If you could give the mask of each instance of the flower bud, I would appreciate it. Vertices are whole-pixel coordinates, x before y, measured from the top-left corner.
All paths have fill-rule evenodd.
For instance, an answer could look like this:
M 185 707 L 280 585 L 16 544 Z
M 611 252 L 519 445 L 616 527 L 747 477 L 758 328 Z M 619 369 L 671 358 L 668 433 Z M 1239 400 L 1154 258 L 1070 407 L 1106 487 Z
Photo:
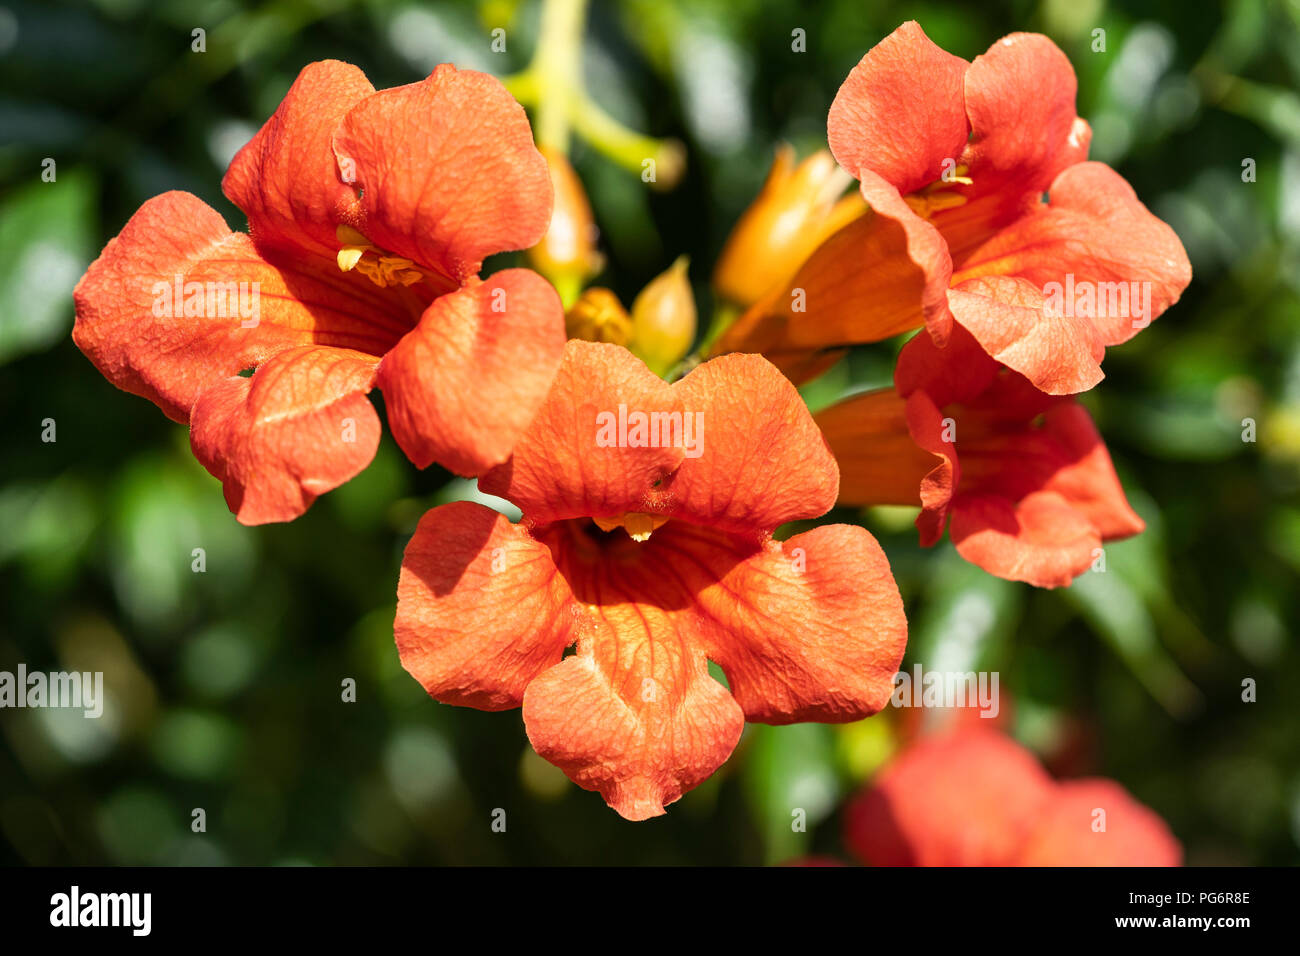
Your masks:
M 664 376 L 685 356 L 694 341 L 697 325 L 696 305 L 687 275 L 688 259 L 683 255 L 667 270 L 646 285 L 634 301 L 632 309 L 632 341 L 628 347 L 657 374 Z
M 569 338 L 595 342 L 603 342 L 626 346 L 632 336 L 632 320 L 615 294 L 611 290 L 601 287 L 592 287 L 584 290 L 566 314 L 566 332 Z
M 838 166 L 828 150 L 822 149 L 795 165 L 794 148 L 784 143 L 777 150 L 770 172 L 757 198 L 743 214 L 727 240 L 713 275 L 713 285 L 719 297 L 742 307 L 749 306 L 769 290 L 792 277 L 817 246 L 866 210 L 866 204 L 857 192 L 843 195 L 853 178 Z
M 604 260 L 594 246 L 598 232 L 586 194 L 579 178 L 564 154 L 542 146 L 541 151 L 547 161 L 554 193 L 553 211 L 548 231 L 540 242 L 528 250 L 527 255 L 532 266 L 555 284 L 566 306 L 572 305 L 584 283 L 602 269 Z

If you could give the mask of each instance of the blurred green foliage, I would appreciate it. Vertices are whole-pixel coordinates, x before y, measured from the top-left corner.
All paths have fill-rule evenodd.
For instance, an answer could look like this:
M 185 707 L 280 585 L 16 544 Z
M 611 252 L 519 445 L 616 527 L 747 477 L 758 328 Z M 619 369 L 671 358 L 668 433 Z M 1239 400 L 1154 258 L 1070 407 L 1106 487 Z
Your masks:
M 469 489 L 440 471 L 415 472 L 386 436 L 373 466 L 290 525 L 243 529 L 225 509 L 219 486 L 191 457 L 185 431 L 144 401 L 114 390 L 71 345 L 71 288 L 87 263 L 145 199 L 169 188 L 189 189 L 244 226 L 218 185 L 228 159 L 273 110 L 302 64 L 331 56 L 359 64 L 379 88 L 414 81 L 443 60 L 504 75 L 527 64 L 539 20 L 535 3 L 176 0 L 6 1 L 0 8 L 0 333 L 3 471 L 0 475 L 0 668 L 103 670 L 111 700 L 98 722 L 68 711 L 0 711 L 0 863 L 765 863 L 814 852 L 844 857 L 838 826 L 841 802 L 894 748 L 909 715 L 896 711 L 853 726 L 749 727 L 736 754 L 715 777 L 651 823 L 628 825 L 529 751 L 518 712 L 491 714 L 436 705 L 400 668 L 391 637 L 399 555 L 421 512 Z M 1112 775 L 1167 819 L 1195 863 L 1289 864 L 1300 856 L 1300 657 L 1296 641 L 1300 516 L 1300 3 L 1067 0 L 861 4 L 860 0 L 631 0 L 593 5 L 584 56 L 589 88 L 605 110 L 632 128 L 686 142 L 690 167 L 676 190 L 658 193 L 580 144 L 572 157 L 591 195 L 610 262 L 600 280 L 627 300 L 680 253 L 690 254 L 703 313 L 708 313 L 707 267 L 762 180 L 779 138 L 807 151 L 825 144 L 825 113 L 841 79 L 866 50 L 905 19 L 916 18 L 939 45 L 970 59 L 1006 32 L 1037 29 L 1055 38 L 1075 63 L 1096 157 L 1115 165 L 1186 243 L 1196 276 L 1179 306 L 1106 359 L 1107 380 L 1087 398 L 1148 532 L 1107 550 L 1108 570 L 1054 593 L 997 580 L 957 559 L 949 546 L 919 550 L 907 515 L 879 508 L 864 516 L 891 556 L 913 625 L 906 667 L 999 670 L 1015 731 L 1059 773 Z M 820 398 L 890 373 L 888 346 L 861 350 L 819 385 Z M 507 52 L 490 52 L 490 29 L 507 29 Z M 791 830 L 791 806 L 807 810 L 808 833 Z M 1258 681 L 1258 703 L 1242 703 L 1242 679 Z M 1243 418 L 1258 422 L 1258 442 L 1241 441 Z M 493 809 L 507 810 L 507 833 L 491 831 Z M 206 29 L 206 53 L 191 52 L 193 29 Z M 793 29 L 806 30 L 807 53 L 791 51 Z M 191 571 L 193 548 L 205 549 L 206 572 Z M 344 679 L 356 680 L 357 702 L 341 701 Z M 45 158 L 57 161 L 56 182 L 40 180 Z M 191 831 L 194 809 L 206 811 L 206 833 Z M 41 441 L 44 420 L 56 421 L 57 442 Z

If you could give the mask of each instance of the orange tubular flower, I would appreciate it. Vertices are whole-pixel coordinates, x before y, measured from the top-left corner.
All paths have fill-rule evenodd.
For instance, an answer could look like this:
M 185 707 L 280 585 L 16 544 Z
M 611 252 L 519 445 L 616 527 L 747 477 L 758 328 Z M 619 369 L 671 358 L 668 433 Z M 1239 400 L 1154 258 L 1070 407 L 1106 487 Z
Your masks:
M 550 394 L 509 461 L 480 478 L 480 489 L 518 504 L 525 518 L 518 526 L 476 502 L 445 505 L 426 513 L 406 551 L 400 575 L 395 633 L 403 665 L 438 701 L 492 711 L 522 706 L 528 736 L 537 752 L 631 821 L 649 818 L 707 778 L 729 757 L 746 722 L 852 721 L 874 713 L 888 702 L 907 637 L 902 604 L 883 552 L 864 528 L 827 524 L 778 543 L 771 532 L 785 522 L 822 515 L 834 502 L 839 479 L 834 461 L 794 388 L 758 355 L 735 355 L 707 362 L 670 386 L 623 348 L 571 340 Z M 721 665 L 728 687 L 711 677 L 707 661 Z
M 1190 280 L 1190 265 L 1177 235 L 1143 206 L 1125 180 L 1104 164 L 1085 161 L 1092 131 L 1075 112 L 1076 79 L 1068 59 L 1047 37 L 1030 34 L 1009 34 L 970 64 L 934 45 L 915 22 L 907 22 L 866 54 L 845 80 L 829 112 L 827 137 L 837 161 L 856 178 L 872 213 L 846 226 L 820 247 L 789 282 L 756 305 L 717 343 L 716 350 L 763 351 L 798 380 L 814 375 L 845 346 L 881 340 L 924 324 L 938 346 L 946 345 L 955 323 L 970 332 L 988 354 L 1051 394 L 1079 393 L 1100 381 L 1104 347 L 1126 341 L 1175 302 Z M 791 290 L 802 290 L 802 305 L 791 305 Z
M 1086 410 L 1071 396 L 1050 396 L 988 357 L 969 333 L 957 326 L 946 348 L 938 348 L 929 336 L 919 333 L 901 350 L 893 388 L 866 393 L 825 409 L 815 417 L 843 469 L 842 504 L 922 504 L 917 523 L 923 547 L 936 544 L 951 517 L 950 535 L 960 555 L 997 576 L 1045 587 L 1065 586 L 1092 564 L 1103 541 L 1123 538 L 1144 530 L 1144 523 L 1129 506 L 1105 446 Z
M 794 148 L 787 143 L 779 146 L 763 188 L 729 235 L 713 274 L 713 287 L 720 297 L 747 308 L 775 286 L 782 286 L 823 240 L 867 210 L 860 196 L 843 194 L 853 180 L 838 166 L 829 151 L 820 149 L 796 165 Z
M 880 774 L 872 787 L 852 801 L 846 813 L 846 843 L 864 861 L 879 866 L 1178 866 L 1183 849 L 1162 820 L 1113 781 L 1098 778 L 1053 782 L 1032 754 L 1004 734 L 989 729 L 966 727 L 919 740 L 891 762 Z
M 522 109 L 493 77 L 440 65 L 424 82 L 377 92 L 358 68 L 334 60 L 306 66 L 273 116 L 235 157 L 223 181 L 223 191 L 248 217 L 251 236 L 230 231 L 220 215 L 193 195 L 173 191 L 147 201 L 92 265 L 76 289 L 75 342 L 112 383 L 155 402 L 173 420 L 191 425 L 191 446 L 203 465 L 223 482 L 227 502 L 243 524 L 292 520 L 318 496 L 350 479 L 370 462 L 379 444 L 380 420 L 365 394 L 376 384 L 383 389 L 393 436 L 419 468 L 436 461 L 461 474 L 478 474 L 503 461 L 548 390 L 563 351 L 563 314 L 556 292 L 537 274 L 517 268 L 479 279 L 480 262 L 491 253 L 528 247 L 543 237 L 551 210 L 551 181 Z

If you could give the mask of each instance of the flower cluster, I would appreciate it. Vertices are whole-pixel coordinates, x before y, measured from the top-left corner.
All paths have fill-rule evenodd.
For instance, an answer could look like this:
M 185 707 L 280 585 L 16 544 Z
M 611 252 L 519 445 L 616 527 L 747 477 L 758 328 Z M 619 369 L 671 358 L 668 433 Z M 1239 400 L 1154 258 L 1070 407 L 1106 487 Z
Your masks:
M 406 549 L 398 578 L 395 635 L 402 665 L 439 702 L 491 711 L 520 707 L 534 749 L 629 820 L 649 818 L 717 771 L 736 747 L 746 722 L 859 721 L 888 704 L 908 638 L 903 603 L 882 548 L 862 526 L 816 522 L 835 505 L 914 504 L 923 545 L 949 534 L 961 555 L 996 575 L 1051 588 L 1086 570 L 1101 543 L 1142 530 L 1079 394 L 1098 383 L 1104 348 L 1124 342 L 1176 301 L 1191 275 L 1181 244 L 1111 168 L 1086 160 L 1091 132 L 1075 112 L 1075 76 L 1063 54 L 1043 36 L 1012 34 L 970 63 L 944 52 L 908 22 L 862 57 L 829 107 L 828 149 L 800 162 L 783 147 L 761 194 L 736 227 L 713 276 L 719 297 L 734 304 L 691 356 L 696 314 L 684 258 L 644 290 L 628 313 L 610 289 L 582 288 L 602 270 L 589 203 L 562 149 L 537 149 L 525 111 L 493 77 L 441 65 L 423 82 L 377 92 L 354 66 L 326 61 L 305 67 L 276 112 L 232 161 L 222 188 L 248 218 L 248 233 L 232 232 L 215 210 L 186 192 L 147 201 L 77 285 L 74 341 L 109 380 L 190 427 L 191 445 L 245 525 L 290 520 L 370 463 L 381 434 L 369 391 L 381 388 L 392 435 L 416 468 L 438 463 L 519 509 L 517 523 L 475 501 L 448 503 L 425 513 Z M 1149 836 L 1160 861 L 1176 857 L 1143 810 L 1102 785 L 1053 785 L 1006 741 L 982 735 L 918 744 L 852 810 L 851 841 L 873 862 L 1039 862 L 1112 851 L 1079 841 L 1077 808 L 1093 802 Z M 853 396 L 812 416 L 796 389 L 856 346 L 916 331 L 899 353 L 893 387 Z M 992 829 L 977 834 L 946 810 L 954 765 L 968 806 L 977 773 Z M 481 274 L 487 256 L 527 248 L 532 266 Z
M 839 228 L 773 285 L 714 343 L 713 351 L 760 350 L 798 382 L 815 377 L 851 347 L 922 328 L 899 356 L 893 388 L 853 397 L 817 415 L 841 465 L 843 504 L 921 504 L 918 526 L 923 546 L 937 543 L 946 526 L 960 554 L 992 574 L 1045 587 L 1065 585 L 1094 562 L 1102 542 L 1139 532 L 1144 525 L 1128 506 L 1106 450 L 1088 414 L 1073 396 L 1099 383 L 1104 348 L 1127 341 L 1175 302 L 1190 280 L 1190 265 L 1177 235 L 1143 206 L 1127 183 L 1108 166 L 1086 160 L 1091 129 L 1075 112 L 1076 77 L 1065 55 L 1043 35 L 1012 34 L 969 63 L 934 46 L 916 23 L 906 23 L 866 54 L 845 80 L 829 111 L 828 144 L 840 166 L 858 180 L 866 211 Z

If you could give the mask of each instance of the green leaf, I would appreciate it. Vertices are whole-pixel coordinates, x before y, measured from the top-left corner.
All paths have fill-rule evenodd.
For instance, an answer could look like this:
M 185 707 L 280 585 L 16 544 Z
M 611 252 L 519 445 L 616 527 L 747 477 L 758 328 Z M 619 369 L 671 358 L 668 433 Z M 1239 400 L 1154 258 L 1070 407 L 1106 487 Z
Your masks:
M 59 174 L 54 183 L 37 180 L 0 202 L 0 365 L 24 354 L 47 348 L 70 332 L 72 315 L 72 289 L 91 259 L 96 188 L 91 177 L 82 171 L 72 170 Z

